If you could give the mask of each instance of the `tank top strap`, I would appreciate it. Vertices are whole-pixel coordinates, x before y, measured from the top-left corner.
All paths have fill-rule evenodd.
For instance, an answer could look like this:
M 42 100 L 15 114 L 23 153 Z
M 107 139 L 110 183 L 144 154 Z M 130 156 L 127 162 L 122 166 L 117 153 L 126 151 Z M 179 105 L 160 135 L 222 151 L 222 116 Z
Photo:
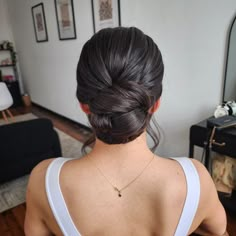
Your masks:
M 176 229 L 174 236 L 183 236 L 188 235 L 189 230 L 191 226 L 197 210 L 199 202 L 200 196 L 200 181 L 198 173 L 194 165 L 190 159 L 191 158 L 182 157 L 178 157 L 180 158 L 171 158 L 178 162 L 181 166 L 184 172 L 186 178 L 187 192 L 187 193 L 183 209 Z
M 52 161 L 47 169 L 45 181 L 46 191 L 47 196 L 50 207 L 56 220 L 58 225 L 65 236 L 81 236 L 76 227 L 70 215 L 67 207 L 60 187 L 59 178 L 61 169 L 64 163 L 70 160 L 72 160 L 72 158 L 65 158 L 59 157 Z

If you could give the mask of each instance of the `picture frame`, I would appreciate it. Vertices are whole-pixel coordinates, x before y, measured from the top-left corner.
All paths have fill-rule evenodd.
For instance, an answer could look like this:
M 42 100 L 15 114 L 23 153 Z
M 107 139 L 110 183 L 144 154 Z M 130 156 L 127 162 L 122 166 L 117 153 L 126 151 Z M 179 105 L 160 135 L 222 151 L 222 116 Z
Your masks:
M 60 40 L 67 40 L 76 39 L 76 33 L 75 20 L 74 13 L 73 0 L 54 0 L 55 6 L 56 16 L 58 31 L 58 35 Z
M 43 3 L 39 3 L 31 8 L 33 21 L 34 28 L 36 41 L 39 42 L 44 42 L 48 41 L 48 36 L 46 22 L 44 10 L 44 7 Z
M 120 0 L 91 0 L 92 2 L 92 11 L 93 21 L 94 33 L 95 33 L 101 29 L 109 27 L 117 27 L 121 25 L 120 18 Z

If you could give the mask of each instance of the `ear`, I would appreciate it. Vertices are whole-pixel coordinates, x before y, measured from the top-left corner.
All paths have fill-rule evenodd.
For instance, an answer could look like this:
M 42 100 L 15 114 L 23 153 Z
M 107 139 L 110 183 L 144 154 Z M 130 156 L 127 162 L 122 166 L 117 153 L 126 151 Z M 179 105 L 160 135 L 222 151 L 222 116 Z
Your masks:
M 90 109 L 88 105 L 89 104 L 86 104 L 80 103 L 80 106 L 84 113 L 85 112 L 87 114 L 91 114 Z
M 149 113 L 152 114 L 156 112 L 160 105 L 160 97 L 150 109 L 149 108 Z

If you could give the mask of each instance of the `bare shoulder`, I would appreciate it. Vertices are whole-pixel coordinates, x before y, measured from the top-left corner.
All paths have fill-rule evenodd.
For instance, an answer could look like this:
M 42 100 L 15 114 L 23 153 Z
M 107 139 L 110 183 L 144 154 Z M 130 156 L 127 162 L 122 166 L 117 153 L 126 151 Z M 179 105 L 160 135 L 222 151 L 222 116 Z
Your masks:
M 203 195 L 205 192 L 208 197 L 210 193 L 214 195 L 215 197 L 217 196 L 217 192 L 212 178 L 209 172 L 203 164 L 199 161 L 195 159 L 191 159 L 191 160 L 195 167 L 198 173 L 200 181 L 201 188 L 201 192 Z M 209 201 L 209 198 L 208 199 Z
M 181 166 L 178 162 L 170 158 L 162 158 L 160 159 L 164 164 L 163 169 L 170 175 L 168 175 L 172 182 L 173 181 L 179 181 L 179 178 L 183 179 L 182 180 L 183 185 L 185 185 L 185 175 Z M 214 187 L 214 185 L 211 177 L 208 171 L 203 164 L 199 161 L 195 159 L 191 159 L 189 158 L 195 167 L 199 176 L 199 177 L 201 184 L 201 189 L 202 187 L 204 188 L 210 185 L 210 186 Z M 176 178 L 177 176 L 177 180 Z
M 45 171 L 52 161 L 56 159 L 57 158 L 49 158 L 51 159 L 47 159 L 42 161 L 33 168 L 35 169 L 33 169 L 31 174 L 39 174 Z
M 42 181 L 42 177 L 44 177 L 46 173 L 48 167 L 53 160 L 55 160 L 55 158 L 49 158 L 51 159 L 47 159 L 42 161 L 34 167 L 30 175 L 30 182 L 39 180 Z
M 198 173 L 200 182 L 201 194 L 200 199 L 202 204 L 207 204 L 204 207 L 206 213 L 206 208 L 211 205 L 210 202 L 218 202 L 218 197 L 214 182 L 209 172 L 203 164 L 199 161 L 195 159 L 190 159 L 194 165 Z M 211 201 L 208 200 L 211 199 Z
M 51 235 L 50 231 L 47 226 L 46 222 L 44 220 L 45 211 L 47 204 L 45 188 L 45 177 L 47 168 L 49 165 L 55 158 L 51 158 L 53 159 L 48 159 L 41 162 L 32 170 L 29 180 L 27 188 L 26 197 L 26 211 L 24 227 L 25 235 L 46 236 Z
M 210 174 L 206 168 L 202 163 L 195 159 L 191 159 L 193 163 L 196 168 L 199 175 L 201 189 L 200 200 L 198 210 L 198 214 L 202 219 L 202 224 L 201 224 L 198 232 L 211 233 L 219 235 L 223 235 L 226 229 L 226 216 L 225 211 L 222 205 L 219 200 L 216 188 L 212 178 Z
M 199 161 L 197 159 L 189 158 L 192 162 L 196 168 L 200 176 L 210 177 L 209 173 L 205 166 Z
M 52 159 L 47 159 L 41 162 L 35 166 L 30 175 L 30 176 L 27 188 L 27 195 L 29 200 L 29 194 L 31 200 L 36 199 L 34 200 L 38 199 L 43 191 L 39 191 L 39 189 L 44 189 L 45 182 L 44 184 L 44 182 L 47 169 L 50 164 L 55 158 L 50 158 Z

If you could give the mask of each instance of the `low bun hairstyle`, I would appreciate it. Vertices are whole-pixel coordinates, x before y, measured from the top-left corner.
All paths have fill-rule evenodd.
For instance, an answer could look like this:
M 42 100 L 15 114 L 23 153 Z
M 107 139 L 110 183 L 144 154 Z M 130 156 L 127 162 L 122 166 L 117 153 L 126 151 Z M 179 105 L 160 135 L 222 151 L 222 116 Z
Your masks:
M 161 53 L 156 45 L 151 38 L 138 29 L 133 27 L 129 28 L 121 27 L 103 29 L 93 35 L 91 39 L 87 41 L 82 50 L 77 68 L 77 97 L 80 102 L 89 106 L 90 112 L 88 118 L 93 129 L 95 136 L 102 141 L 108 144 L 120 144 L 129 142 L 137 138 L 147 127 L 147 131 L 154 140 L 154 149 L 158 144 L 158 138 L 152 130 L 149 124 L 152 115 L 149 110 L 161 96 L 162 90 L 162 81 L 164 69 Z M 93 142 L 96 137 L 92 137 L 85 145 Z

